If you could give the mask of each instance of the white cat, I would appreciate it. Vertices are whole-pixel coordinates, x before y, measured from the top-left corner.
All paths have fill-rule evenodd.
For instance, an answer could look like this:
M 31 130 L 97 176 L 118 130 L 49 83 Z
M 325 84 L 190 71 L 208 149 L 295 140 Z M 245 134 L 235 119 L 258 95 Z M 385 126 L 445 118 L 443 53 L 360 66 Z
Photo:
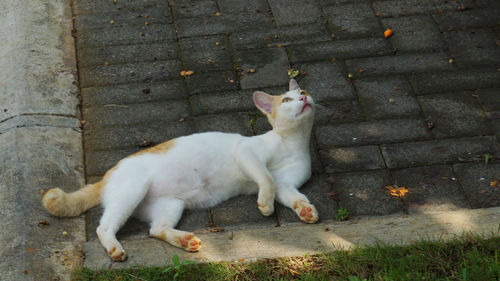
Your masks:
M 274 212 L 274 199 L 295 211 L 302 221 L 312 224 L 318 220 L 317 210 L 298 189 L 311 177 L 311 164 L 309 150 L 310 135 L 313 123 L 315 106 L 311 96 L 300 89 L 296 81 L 292 79 L 289 86 L 289 91 L 279 96 L 274 96 L 258 91 L 253 94 L 254 103 L 267 117 L 274 129 L 264 134 L 251 137 L 246 137 L 236 134 L 209 132 L 180 137 L 136 153 L 122 160 L 105 174 L 102 180 L 69 194 L 57 188 L 49 190 L 42 199 L 45 208 L 54 216 L 76 216 L 102 202 L 104 210 L 97 232 L 100 241 L 114 261 L 123 261 L 127 257 L 115 234 L 132 214 L 151 224 L 150 235 L 189 251 L 198 251 L 202 242 L 191 233 L 174 229 L 182 214 L 184 208 L 203 208 L 210 207 L 237 195 L 258 193 L 257 205 L 263 215 L 268 216 Z

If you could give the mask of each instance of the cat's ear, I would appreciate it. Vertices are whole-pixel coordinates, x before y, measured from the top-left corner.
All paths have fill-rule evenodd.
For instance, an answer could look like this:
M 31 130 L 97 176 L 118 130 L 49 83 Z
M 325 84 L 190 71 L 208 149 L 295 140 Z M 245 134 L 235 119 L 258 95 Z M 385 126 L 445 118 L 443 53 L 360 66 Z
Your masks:
M 253 99 L 256 106 L 265 114 L 270 114 L 272 113 L 273 103 L 274 97 L 264 92 L 260 91 L 257 91 L 253 93 Z
M 299 86 L 295 79 L 291 79 L 289 83 L 289 91 L 291 91 L 296 90 L 301 88 Z

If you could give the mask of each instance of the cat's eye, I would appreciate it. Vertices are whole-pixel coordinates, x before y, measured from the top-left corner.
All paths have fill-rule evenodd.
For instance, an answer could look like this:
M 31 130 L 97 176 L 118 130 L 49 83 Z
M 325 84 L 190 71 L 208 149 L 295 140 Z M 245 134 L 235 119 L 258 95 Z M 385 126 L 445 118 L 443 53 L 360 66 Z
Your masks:
M 300 93 L 301 95 L 305 95 L 308 94 L 304 91 L 301 91 Z
M 284 102 L 288 102 L 292 100 L 291 98 L 287 97 L 286 97 L 281 101 Z

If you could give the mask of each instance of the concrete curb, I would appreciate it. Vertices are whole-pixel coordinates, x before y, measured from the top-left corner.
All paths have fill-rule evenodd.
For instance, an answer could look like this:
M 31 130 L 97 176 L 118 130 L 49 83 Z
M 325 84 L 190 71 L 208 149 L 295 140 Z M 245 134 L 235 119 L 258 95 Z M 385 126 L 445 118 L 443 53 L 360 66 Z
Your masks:
M 122 263 L 112 262 L 98 241 L 87 242 L 85 246 L 86 258 L 84 266 L 93 269 L 117 269 L 140 265 L 153 266 L 160 266 L 168 264 L 175 253 L 183 260 L 193 260 L 201 262 L 210 261 L 254 261 L 259 259 L 296 256 L 329 252 L 339 249 L 347 249 L 355 245 L 359 246 L 372 245 L 377 242 L 383 242 L 389 244 L 405 244 L 418 239 L 446 239 L 468 232 L 487 236 L 494 233 L 498 235 L 500 224 L 500 207 L 493 208 L 422 213 L 408 216 L 394 215 L 375 217 L 368 217 L 341 222 L 326 222 L 310 225 L 296 223 L 278 227 L 250 227 L 234 229 L 226 228 L 224 232 L 212 233 L 201 233 L 196 235 L 202 240 L 203 247 L 199 253 L 189 253 L 152 238 L 126 240 L 122 243 L 129 256 L 128 260 Z
M 47 1 L 23 0 L 5 0 L 0 3 L 0 38 L 0 121 L 0 196 L 0 243 L 5 246 L 0 248 L 0 271 L 2 280 L 69 280 L 71 270 L 82 263 L 81 247 L 85 239 L 84 218 L 58 219 L 50 216 L 41 205 L 41 190 L 59 186 L 72 191 L 84 185 L 82 137 L 80 127 L 79 96 L 76 84 L 76 66 L 74 40 L 71 34 L 72 20 L 70 1 L 61 0 Z

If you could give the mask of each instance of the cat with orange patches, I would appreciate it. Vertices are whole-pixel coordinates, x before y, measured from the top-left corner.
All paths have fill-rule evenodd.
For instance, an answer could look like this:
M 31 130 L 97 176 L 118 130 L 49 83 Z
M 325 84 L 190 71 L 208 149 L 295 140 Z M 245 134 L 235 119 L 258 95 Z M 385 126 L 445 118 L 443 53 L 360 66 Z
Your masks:
M 257 207 L 265 217 L 273 213 L 275 200 L 294 211 L 303 222 L 314 223 L 318 220 L 318 212 L 305 196 L 297 190 L 311 177 L 311 164 L 309 152 L 309 143 L 314 117 L 315 105 L 311 96 L 300 89 L 296 81 L 292 79 L 287 92 L 278 96 L 274 96 L 258 91 L 253 94 L 253 99 L 256 106 L 268 119 L 273 129 L 265 134 L 249 137 L 229 133 L 209 132 L 180 137 L 136 153 L 123 159 L 105 174 L 100 182 L 88 185 L 73 193 L 67 193 L 58 188 L 52 189 L 45 193 L 42 202 L 45 208 L 55 216 L 76 216 L 101 203 L 104 211 L 96 232 L 101 243 L 113 260 L 122 262 L 127 256 L 122 246 L 116 238 L 116 234 L 130 216 L 134 216 L 150 224 L 150 235 L 191 252 L 201 249 L 201 241 L 192 233 L 175 229 L 184 209 L 211 207 L 238 195 L 258 193 Z

